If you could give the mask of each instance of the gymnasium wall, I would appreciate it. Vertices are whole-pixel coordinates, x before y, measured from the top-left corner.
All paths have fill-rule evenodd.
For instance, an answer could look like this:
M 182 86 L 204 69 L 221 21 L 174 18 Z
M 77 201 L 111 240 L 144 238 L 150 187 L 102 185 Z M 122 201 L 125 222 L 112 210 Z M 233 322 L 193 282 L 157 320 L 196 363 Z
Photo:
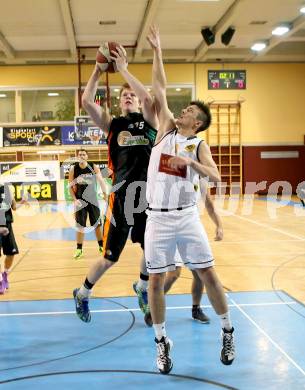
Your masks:
M 286 191 L 295 193 L 297 188 L 298 184 L 305 180 L 304 170 L 305 164 L 305 146 L 299 145 L 293 146 L 251 146 L 243 147 L 243 188 L 246 189 L 246 183 L 261 183 L 260 190 L 256 191 L 261 194 L 266 194 L 269 190 L 269 193 L 275 194 L 283 190 L 279 187 L 283 187 L 284 192 Z M 282 158 L 272 158 L 273 153 L 281 153 Z M 262 158 L 262 154 L 270 153 L 270 158 Z M 280 182 L 289 182 L 281 186 Z
M 242 106 L 242 141 L 244 145 L 284 144 L 302 144 L 305 132 L 305 112 L 304 108 L 305 96 L 305 64 L 227 64 L 223 67 L 219 64 L 166 64 L 166 72 L 169 84 L 195 84 L 197 97 L 203 99 L 212 98 L 216 100 L 236 100 L 240 98 L 246 99 Z M 44 66 L 9 66 L 1 67 L 0 78 L 0 85 L 9 87 L 26 86 L 36 87 L 57 86 L 78 86 L 78 73 L 76 65 L 46 65 Z M 239 91 L 235 90 L 223 91 L 207 90 L 207 69 L 222 69 L 247 69 L 247 89 Z M 151 84 L 151 64 L 131 64 L 130 69 L 144 84 Z M 85 83 L 89 77 L 92 69 L 92 65 L 83 65 L 81 69 L 82 75 L 82 82 Z M 119 74 L 111 74 L 110 79 L 111 84 L 121 84 L 123 80 Z
M 228 91 L 213 91 L 207 90 L 207 78 L 206 73 L 207 69 L 223 69 L 219 66 L 198 64 L 196 67 L 196 83 L 199 96 L 210 96 L 217 100 L 235 100 L 241 97 L 246 100 L 242 105 L 242 143 L 247 145 L 256 144 L 302 144 L 305 132 L 305 112 L 304 108 L 305 96 L 305 64 L 242 64 L 226 65 L 225 69 L 246 69 L 247 73 L 247 89 L 239 91 L 234 90 Z
M 270 183 L 275 179 L 280 181 L 285 166 L 285 179 L 293 183 L 294 190 L 299 178 L 304 178 L 304 147 L 299 150 L 300 154 L 299 159 L 284 159 L 280 157 L 274 160 L 260 160 L 260 152 L 265 150 L 267 145 L 281 145 L 283 148 L 273 150 L 290 150 L 289 145 L 303 145 L 305 132 L 305 64 L 301 63 L 291 64 L 263 64 L 165 64 L 168 83 L 173 85 L 182 84 L 195 85 L 196 98 L 219 101 L 228 100 L 243 100 L 241 112 L 243 155 L 243 162 L 244 182 L 266 180 Z M 0 78 L 0 86 L 15 87 L 78 86 L 78 70 L 76 65 L 48 65 L 46 66 L 9 66 L 1 67 Z M 207 89 L 207 69 L 245 69 L 247 73 L 247 90 L 240 90 L 216 91 Z M 146 85 L 151 85 L 151 64 L 131 64 L 129 69 Z M 82 65 L 81 70 L 82 83 L 85 84 L 91 73 L 93 65 Z M 109 74 L 110 85 L 118 85 L 123 83 L 122 77 L 118 74 Z

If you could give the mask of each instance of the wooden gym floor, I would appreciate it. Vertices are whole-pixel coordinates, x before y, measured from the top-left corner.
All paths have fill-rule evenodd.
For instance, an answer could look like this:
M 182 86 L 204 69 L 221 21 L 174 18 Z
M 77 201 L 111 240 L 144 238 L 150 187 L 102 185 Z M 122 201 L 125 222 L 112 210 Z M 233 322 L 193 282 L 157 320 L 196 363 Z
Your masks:
M 226 290 L 231 291 L 283 290 L 301 302 L 305 303 L 305 233 L 304 229 L 305 211 L 296 198 L 289 202 L 278 203 L 274 198 L 255 197 L 252 209 L 245 199 L 226 200 L 223 207 L 218 203 L 224 226 L 224 239 L 220 242 L 213 241 L 214 226 L 204 211 L 201 219 L 207 230 L 216 261 L 216 269 Z M 70 298 L 74 288 L 80 286 L 91 263 L 99 256 L 97 244 L 92 233 L 84 241 L 84 257 L 76 262 L 72 257 L 75 247 L 72 210 L 63 201 L 52 204 L 39 203 L 39 205 L 21 208 L 15 215 L 14 230 L 20 253 L 15 259 L 10 276 L 10 288 L 0 299 L 5 300 L 37 300 Z M 94 288 L 94 297 L 116 297 L 133 295 L 132 284 L 138 277 L 141 252 L 139 245 L 133 245 L 129 240 L 117 265 L 112 268 Z M 170 293 L 190 293 L 191 273 L 184 268 L 181 276 Z

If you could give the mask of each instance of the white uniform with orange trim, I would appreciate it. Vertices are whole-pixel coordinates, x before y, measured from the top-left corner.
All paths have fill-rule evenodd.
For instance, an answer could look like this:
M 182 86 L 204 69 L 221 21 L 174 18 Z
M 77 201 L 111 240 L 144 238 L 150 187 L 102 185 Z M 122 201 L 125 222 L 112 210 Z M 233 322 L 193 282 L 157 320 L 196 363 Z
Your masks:
M 183 169 L 172 169 L 168 164 L 168 159 L 175 156 L 188 157 L 198 161 L 198 147 L 202 141 L 195 136 L 187 138 L 179 134 L 176 129 L 168 133 L 153 147 L 148 168 L 147 185 L 147 198 L 149 206 L 147 212 L 148 216 L 145 234 L 145 255 L 147 268 L 149 273 L 161 273 L 174 270 L 176 265 L 175 254 L 177 250 L 185 265 L 192 269 L 209 267 L 215 265 L 207 236 L 201 221 L 196 203 L 200 192 L 199 177 L 198 173 L 190 167 Z

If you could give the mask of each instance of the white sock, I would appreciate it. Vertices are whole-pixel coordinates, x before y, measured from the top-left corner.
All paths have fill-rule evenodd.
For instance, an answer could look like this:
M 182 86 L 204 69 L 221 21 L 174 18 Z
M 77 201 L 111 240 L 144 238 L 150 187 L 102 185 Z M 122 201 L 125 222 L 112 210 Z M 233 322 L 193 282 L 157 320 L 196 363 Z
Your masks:
M 79 290 L 78 294 L 83 297 L 88 298 L 89 298 L 92 292 L 93 291 L 88 289 L 83 285 L 82 285 Z
M 164 322 L 160 324 L 153 324 L 153 326 L 155 333 L 157 339 L 159 340 L 163 337 L 166 338 L 166 335 L 165 322 Z
M 139 279 L 137 283 L 137 289 L 143 290 L 147 290 L 148 286 L 148 281 L 145 281 L 141 279 Z
M 219 316 L 221 323 L 221 327 L 227 329 L 225 330 L 230 330 L 232 329 L 232 325 L 230 317 L 230 313 L 229 312 L 219 315 Z

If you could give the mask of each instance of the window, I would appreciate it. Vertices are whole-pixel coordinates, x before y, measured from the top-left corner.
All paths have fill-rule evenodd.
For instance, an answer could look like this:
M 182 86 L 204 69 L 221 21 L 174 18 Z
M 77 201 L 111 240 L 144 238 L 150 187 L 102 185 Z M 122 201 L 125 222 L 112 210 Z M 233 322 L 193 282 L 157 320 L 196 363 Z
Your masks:
M 0 123 L 13 122 L 17 121 L 16 120 L 15 107 L 15 91 L 8 91 L 0 90 Z
M 174 88 L 170 87 L 172 88 L 167 88 L 167 98 L 168 104 L 170 111 L 172 111 L 175 117 L 176 117 L 180 116 L 181 112 L 182 109 L 188 106 L 191 101 L 193 100 L 192 95 L 192 88 L 190 87 L 176 87 Z
M 40 90 L 22 91 L 22 121 L 28 122 L 51 121 L 73 121 L 75 113 L 75 90 L 69 90 L 52 89 L 48 90 Z

